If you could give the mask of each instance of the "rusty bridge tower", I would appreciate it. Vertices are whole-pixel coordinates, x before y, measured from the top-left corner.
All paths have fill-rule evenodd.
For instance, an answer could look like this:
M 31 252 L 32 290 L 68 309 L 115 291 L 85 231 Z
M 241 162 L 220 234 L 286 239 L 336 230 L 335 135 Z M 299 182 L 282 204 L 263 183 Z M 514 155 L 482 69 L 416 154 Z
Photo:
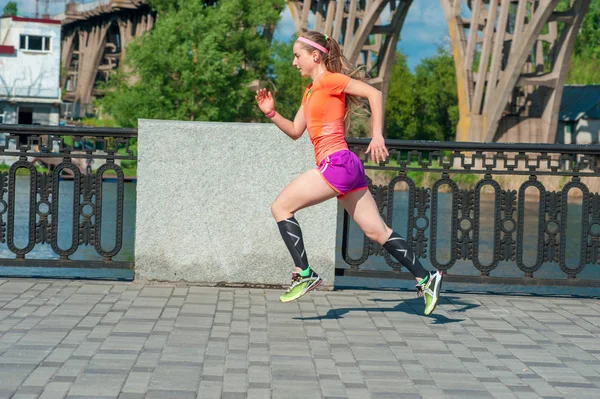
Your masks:
M 88 4 L 79 4 L 72 1 L 67 5 L 62 21 L 61 65 L 63 70 L 61 74 L 61 86 L 65 92 L 63 99 L 67 102 L 72 102 L 76 107 L 75 113 L 84 116 L 91 113 L 93 101 L 96 95 L 102 94 L 97 87 L 97 82 L 106 81 L 109 75 L 118 69 L 123 62 L 127 47 L 134 37 L 139 36 L 153 27 L 155 17 L 145 0 L 100 0 L 93 8 Z
M 460 119 L 457 129 L 457 141 L 472 141 L 555 142 L 559 107 L 570 58 L 578 30 L 591 0 L 571 0 L 566 10 L 558 11 L 559 0 L 440 0 L 441 10 L 446 16 L 456 69 Z M 381 90 L 385 98 L 400 33 L 412 0 L 290 0 L 288 4 L 291 9 L 297 35 L 309 29 L 317 30 L 338 40 L 348 61 L 356 65 L 365 65 L 373 85 Z
M 571 0 L 567 9 L 560 11 L 556 8 L 561 0 L 440 0 L 447 21 L 456 69 L 460 119 L 457 131 L 457 141 L 473 141 L 532 142 L 555 143 L 559 108 L 570 57 L 575 43 L 576 36 L 591 0 Z

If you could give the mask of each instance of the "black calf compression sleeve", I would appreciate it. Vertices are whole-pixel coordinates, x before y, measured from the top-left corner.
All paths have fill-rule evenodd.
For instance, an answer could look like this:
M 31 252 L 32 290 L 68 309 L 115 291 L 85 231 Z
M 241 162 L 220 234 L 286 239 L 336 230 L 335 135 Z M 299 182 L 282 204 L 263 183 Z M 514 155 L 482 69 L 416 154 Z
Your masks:
M 291 255 L 296 266 L 305 271 L 308 267 L 308 262 L 303 242 L 301 229 L 297 220 L 293 217 L 277 223 L 283 239 Z
M 415 276 L 422 279 L 428 275 L 428 272 L 425 270 L 405 239 L 398 234 L 393 232 L 386 243 L 382 246 Z

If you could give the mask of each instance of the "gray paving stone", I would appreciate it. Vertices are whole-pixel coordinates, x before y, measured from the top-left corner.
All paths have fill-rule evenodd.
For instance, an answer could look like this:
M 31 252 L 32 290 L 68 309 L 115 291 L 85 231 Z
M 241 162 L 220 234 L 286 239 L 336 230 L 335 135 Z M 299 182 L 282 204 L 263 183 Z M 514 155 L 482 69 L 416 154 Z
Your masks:
M 48 382 L 52 379 L 53 375 L 59 370 L 55 367 L 39 367 L 32 371 L 32 372 L 23 383 L 23 385 L 28 386 L 32 386 L 41 387 L 46 386 Z
M 118 399 L 142 399 L 144 398 L 144 394 L 140 393 L 127 393 L 123 392 L 119 394 Z
M 15 392 L 15 390 L 13 389 L 0 389 L 0 398 L 5 399 L 7 399 L 12 398 Z
M 40 398 L 49 399 L 62 398 L 66 395 L 70 388 L 72 384 L 64 382 L 55 382 L 53 381 L 45 386 Z
M 165 398 L 176 399 L 193 399 L 197 396 L 195 392 L 188 391 L 170 390 L 154 390 L 148 390 L 144 398 L 151 399 L 161 399 Z
M 406 292 L 360 291 L 315 292 L 295 303 L 280 304 L 277 291 L 240 288 L 149 286 L 129 283 L 4 279 L 0 281 L 0 396 L 55 398 L 108 396 L 134 399 L 144 397 L 202 398 L 241 397 L 322 397 L 333 398 L 402 397 L 445 398 L 472 397 L 521 398 L 558 397 L 592 397 L 600 391 L 600 351 L 596 348 L 600 332 L 600 306 L 595 301 L 575 298 L 535 298 L 457 294 L 441 302 L 433 318 L 421 317 L 422 305 Z

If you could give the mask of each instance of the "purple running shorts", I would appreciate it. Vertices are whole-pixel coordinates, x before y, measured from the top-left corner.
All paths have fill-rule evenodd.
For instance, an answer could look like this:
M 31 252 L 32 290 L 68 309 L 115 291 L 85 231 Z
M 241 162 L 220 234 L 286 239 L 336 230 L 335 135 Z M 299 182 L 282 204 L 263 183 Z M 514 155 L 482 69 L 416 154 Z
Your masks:
M 364 190 L 368 188 L 368 183 L 366 179 L 364 169 L 362 164 L 358 157 L 350 150 L 340 150 L 326 157 L 321 162 L 318 169 L 324 179 L 333 189 L 339 193 L 338 199 L 349 193 L 356 191 Z

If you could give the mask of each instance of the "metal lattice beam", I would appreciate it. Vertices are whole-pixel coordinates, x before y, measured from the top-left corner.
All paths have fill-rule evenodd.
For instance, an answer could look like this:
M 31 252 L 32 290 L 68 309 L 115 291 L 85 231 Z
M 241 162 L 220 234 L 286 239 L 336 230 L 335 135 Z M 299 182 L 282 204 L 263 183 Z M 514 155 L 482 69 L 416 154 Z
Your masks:
M 93 9 L 84 8 L 80 9 L 76 3 L 68 3 L 63 24 L 61 60 L 66 72 L 61 75 L 61 86 L 66 89 L 65 100 L 80 104 L 86 108 L 90 107 L 94 99 L 94 85 L 98 79 L 115 71 L 124 59 L 127 47 L 134 37 L 138 36 L 151 29 L 154 23 L 154 15 L 146 4 L 146 0 L 106 0 Z M 109 40 L 109 33 L 111 28 L 118 33 L 118 39 Z
M 559 0 L 440 0 L 448 23 L 456 69 L 460 118 L 457 131 L 457 141 L 508 141 L 555 142 L 559 107 L 570 56 L 575 42 L 575 38 L 591 0 L 571 0 L 569 10 L 561 12 L 556 10 Z
M 401 29 L 412 0 L 290 0 L 289 4 L 297 34 L 310 30 L 316 30 L 335 38 L 340 44 L 344 54 L 351 64 L 358 65 L 364 65 L 370 78 L 370 83 L 381 90 L 385 99 L 392 66 Z

